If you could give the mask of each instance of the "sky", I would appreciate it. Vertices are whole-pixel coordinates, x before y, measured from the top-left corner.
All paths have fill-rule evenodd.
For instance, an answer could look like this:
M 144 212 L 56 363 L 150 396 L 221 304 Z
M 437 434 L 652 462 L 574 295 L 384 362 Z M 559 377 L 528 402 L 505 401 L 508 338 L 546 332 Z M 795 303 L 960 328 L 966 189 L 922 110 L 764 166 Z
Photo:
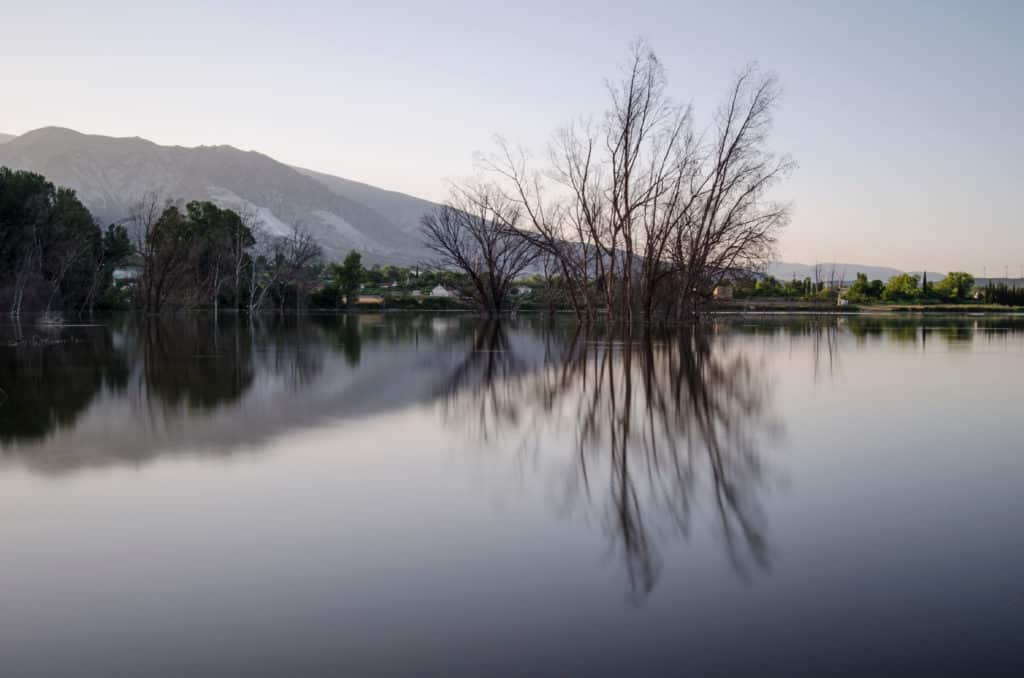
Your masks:
M 576 117 L 601 114 L 607 104 L 604 80 L 615 75 L 635 38 L 646 38 L 666 67 L 672 97 L 694 105 L 699 126 L 707 125 L 736 72 L 752 60 L 778 75 L 784 92 L 770 146 L 793 157 L 799 167 L 774 195 L 793 204 L 793 219 L 780 240 L 780 259 L 808 263 L 835 260 L 910 269 L 1019 272 L 1024 264 L 1024 227 L 1018 191 L 1024 190 L 1024 2 L 630 2 L 360 2 L 177 2 L 174 7 L 145 7 L 136 2 L 0 2 L 0 85 L 0 132 L 18 134 L 47 125 L 184 146 L 225 144 L 266 153 L 278 160 L 438 201 L 446 196 L 446 181 L 472 175 L 474 154 L 491 150 L 496 133 L 541 155 L 553 130 Z

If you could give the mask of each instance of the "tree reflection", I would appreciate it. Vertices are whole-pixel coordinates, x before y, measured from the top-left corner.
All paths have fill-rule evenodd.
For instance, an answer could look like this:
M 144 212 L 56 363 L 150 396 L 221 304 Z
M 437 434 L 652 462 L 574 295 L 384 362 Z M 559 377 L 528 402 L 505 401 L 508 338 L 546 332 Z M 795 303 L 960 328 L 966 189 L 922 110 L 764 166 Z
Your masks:
M 254 334 L 254 344 L 257 348 L 257 370 L 282 381 L 289 392 L 297 393 L 307 388 L 323 370 L 323 331 L 302 317 L 285 315 L 271 316 L 254 316 L 248 320 Z
M 731 564 L 740 575 L 769 564 L 769 550 L 758 496 L 767 476 L 760 446 L 779 434 L 779 425 L 768 410 L 769 392 L 762 373 L 744 352 L 733 351 L 701 328 L 680 329 L 670 338 L 610 332 L 599 336 L 548 328 L 539 343 L 518 354 L 504 327 L 492 323 L 480 329 L 465 357 L 446 383 L 446 408 L 451 421 L 466 422 L 466 412 L 475 413 L 474 431 L 486 442 L 503 433 L 518 438 L 522 449 L 551 454 L 550 440 L 563 440 L 569 430 L 572 448 L 563 492 L 567 505 L 586 512 L 598 509 L 611 545 L 624 563 L 634 598 L 641 599 L 653 589 L 661 569 L 659 545 L 668 534 L 687 536 L 693 532 L 694 505 L 707 498 Z
M 181 406 L 191 410 L 208 410 L 237 401 L 251 385 L 254 377 L 252 329 L 248 323 L 232 318 L 222 318 L 214 322 L 203 316 L 179 318 L 164 316 L 150 316 L 143 321 L 144 348 L 143 353 L 144 383 L 148 393 L 170 409 Z
M 43 438 L 54 429 L 71 425 L 97 394 L 106 389 L 112 391 L 122 391 L 128 378 L 129 368 L 124 356 L 113 349 L 111 328 L 58 327 L 25 329 L 18 321 L 0 333 L 0 443 Z
M 164 317 L 120 316 L 89 325 L 42 327 L 32 323 L 0 325 L 0 448 L 37 469 L 72 470 L 102 463 L 131 463 L 172 450 L 199 449 L 210 454 L 245 448 L 288 429 L 341 417 L 355 418 L 441 400 L 447 421 L 483 443 L 512 441 L 518 458 L 552 469 L 544 474 L 565 511 L 597 515 L 641 593 L 654 585 L 659 569 L 658 552 L 666 534 L 693 534 L 695 506 L 714 509 L 716 529 L 738 571 L 746 573 L 769 562 L 757 499 L 764 484 L 763 450 L 777 432 L 764 373 L 754 356 L 791 344 L 797 354 L 812 356 L 814 372 L 837 376 L 841 354 L 885 345 L 901 352 L 968 348 L 984 342 L 1005 348 L 1024 325 L 1014 318 L 828 318 L 797 317 L 720 319 L 668 335 L 625 334 L 594 326 L 587 334 L 574 324 L 531 315 L 504 325 L 455 315 L 375 314 L 311 317 L 184 314 Z

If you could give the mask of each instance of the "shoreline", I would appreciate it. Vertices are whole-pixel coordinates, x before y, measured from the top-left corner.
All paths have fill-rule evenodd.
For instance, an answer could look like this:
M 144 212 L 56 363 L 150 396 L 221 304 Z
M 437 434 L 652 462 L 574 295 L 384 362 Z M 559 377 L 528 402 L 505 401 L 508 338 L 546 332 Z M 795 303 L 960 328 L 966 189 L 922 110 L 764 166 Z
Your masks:
M 813 302 L 792 302 L 769 300 L 737 300 L 726 302 L 716 302 L 708 307 L 708 312 L 723 314 L 736 314 L 749 313 L 764 314 L 779 313 L 821 315 L 854 315 L 905 316 L 939 314 L 946 315 L 980 316 L 995 315 L 1024 315 L 1024 306 L 1003 306 L 991 304 L 869 304 L 840 306 Z

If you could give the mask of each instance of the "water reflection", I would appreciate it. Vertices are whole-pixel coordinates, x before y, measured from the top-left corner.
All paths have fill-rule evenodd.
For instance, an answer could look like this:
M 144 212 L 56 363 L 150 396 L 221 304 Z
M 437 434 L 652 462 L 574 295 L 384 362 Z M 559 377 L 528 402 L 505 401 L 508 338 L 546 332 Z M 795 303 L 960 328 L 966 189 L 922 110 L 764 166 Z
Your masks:
M 26 339 L 20 329 L 12 327 L 0 350 L 0 445 L 17 440 L 41 440 L 54 428 L 70 426 L 101 389 L 123 390 L 128 378 L 129 367 L 125 356 L 114 348 L 110 331 L 89 333 L 69 331 L 40 330 Z
M 242 322 L 208 322 L 205 318 L 194 316 L 185 318 L 147 317 L 139 329 L 145 335 L 142 344 L 143 383 L 147 390 L 147 397 L 169 409 L 185 408 L 200 411 L 234 403 L 251 387 L 255 372 L 253 356 L 252 325 Z
M 667 536 L 686 537 L 693 532 L 695 506 L 712 507 L 719 536 L 737 573 L 745 574 L 770 564 L 770 550 L 759 502 L 768 477 L 765 448 L 778 443 L 782 428 L 773 413 L 771 384 L 750 343 L 784 340 L 812 353 L 814 376 L 835 377 L 845 353 L 883 342 L 920 351 L 962 349 L 981 337 L 990 343 L 1022 329 L 1019 318 L 938 318 L 804 317 L 723 319 L 661 335 L 581 330 L 571 323 L 531 317 L 506 325 L 466 317 L 403 315 L 245 318 L 233 316 L 121 317 L 94 324 L 52 328 L 12 325 L 0 327 L 0 444 L 3 456 L 45 473 L 64 473 L 105 464 L 137 464 L 164 454 L 226 454 L 252 449 L 272 436 L 338 419 L 380 415 L 418 405 L 439 404 L 443 423 L 465 439 L 541 460 L 556 484 L 560 510 L 600 520 L 639 597 L 653 588 L 661 567 L 659 552 Z
M 769 564 L 768 540 L 758 497 L 767 475 L 761 449 L 780 435 L 781 426 L 770 412 L 770 387 L 758 365 L 744 352 L 730 350 L 704 328 L 679 329 L 670 336 L 624 333 L 590 334 L 561 325 L 533 329 L 540 345 L 511 340 L 505 327 L 493 322 L 479 327 L 464 358 L 445 383 L 444 410 L 449 421 L 490 447 L 501 440 L 503 448 L 558 457 L 569 463 L 562 470 L 562 507 L 585 514 L 596 510 L 612 547 L 626 567 L 634 599 L 641 599 L 654 588 L 661 566 L 659 541 L 672 535 L 687 537 L 692 531 L 696 505 L 706 498 L 732 565 L 740 575 Z M 565 455 L 553 447 L 571 431 L 570 450 Z
M 227 674 L 249 668 L 328 666 L 363 674 L 385 655 L 396 672 L 535 673 L 565 647 L 578 648 L 564 674 L 749 674 L 773 665 L 786 674 L 850 667 L 849 673 L 934 673 L 941 667 L 1007 666 L 1020 616 L 1015 593 L 1024 550 L 1011 539 L 1021 509 L 1012 379 L 1024 359 L 1019 319 L 728 317 L 664 334 L 581 332 L 572 323 L 527 317 L 501 325 L 458 316 L 397 315 L 127 318 L 55 329 L 0 326 L 0 468 L 8 558 L 4 560 L 5 658 L 25 666 L 53 646 L 71 648 L 68 675 L 110 675 L 87 667 L 164 663 L 169 615 L 182 656 Z M 452 672 L 473 634 L 502 639 L 501 653 L 485 643 Z M 643 609 L 623 610 L 623 592 Z
M 94 324 L 42 327 L 29 323 L 0 326 L 0 455 L 40 472 L 60 473 L 107 464 L 139 464 L 163 454 L 223 455 L 252 450 L 271 437 L 339 418 L 356 418 L 393 411 L 429 400 L 448 370 L 449 347 L 474 330 L 473 318 L 414 316 L 271 316 L 248 318 L 224 314 L 217 318 L 199 314 L 161 317 L 128 316 L 108 318 Z
M 286 401 L 302 401 L 308 417 L 274 419 L 275 426 L 307 425 L 312 419 L 387 410 L 459 396 L 484 441 L 497 428 L 507 428 L 526 417 L 552 417 L 570 395 L 579 402 L 573 415 L 580 424 L 580 446 L 589 447 L 602 434 L 618 459 L 623 432 L 601 430 L 615 420 L 635 434 L 637 414 L 673 422 L 661 428 L 663 437 L 701 429 L 701 420 L 691 421 L 702 401 L 714 413 L 718 390 L 739 391 L 728 383 L 757 370 L 748 364 L 718 365 L 726 357 L 718 346 L 727 335 L 771 342 L 781 338 L 812 351 L 815 375 L 834 375 L 841 366 L 843 353 L 882 342 L 922 351 L 959 350 L 979 341 L 997 342 L 1022 329 L 1021 318 L 970 318 L 780 317 L 721 319 L 667 336 L 613 336 L 601 332 L 582 336 L 571 323 L 528 318 L 506 326 L 478 322 L 470 317 L 399 315 L 323 317 L 268 316 L 251 319 L 233 316 L 118 317 L 91 324 L 49 328 L 27 325 L 0 325 L 0 445 L 44 445 L 47 436 L 61 431 L 71 440 L 78 420 L 94 408 L 130 404 L 133 423 L 153 432 L 160 422 L 198 422 L 276 399 L 289 412 Z M 363 385 L 363 393 L 332 404 L 340 390 L 354 380 Z M 649 431 L 639 436 L 644 445 L 654 445 Z M 247 441 L 246 431 L 238 430 L 238 443 Z M 231 438 L 223 438 L 220 447 L 232 447 Z

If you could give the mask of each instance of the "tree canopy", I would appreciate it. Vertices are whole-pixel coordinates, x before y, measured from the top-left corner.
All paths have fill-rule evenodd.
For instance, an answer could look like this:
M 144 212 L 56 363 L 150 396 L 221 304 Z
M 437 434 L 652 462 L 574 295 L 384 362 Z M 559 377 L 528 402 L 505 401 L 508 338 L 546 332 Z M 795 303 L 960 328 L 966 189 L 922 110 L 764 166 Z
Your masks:
M 971 274 L 964 272 L 949 272 L 947 276 L 937 283 L 932 286 L 936 294 L 957 301 L 963 300 L 968 298 L 975 285 L 975 279 Z
M 93 275 L 102 258 L 102 235 L 91 215 L 72 190 L 55 186 L 39 174 L 0 167 L 0 299 L 12 315 L 18 315 L 24 310 L 41 311 L 72 310 L 89 303 Z
M 904 273 L 891 277 L 882 294 L 882 298 L 886 300 L 903 301 L 918 299 L 921 295 L 921 290 L 919 284 L 920 278 L 917 274 Z

